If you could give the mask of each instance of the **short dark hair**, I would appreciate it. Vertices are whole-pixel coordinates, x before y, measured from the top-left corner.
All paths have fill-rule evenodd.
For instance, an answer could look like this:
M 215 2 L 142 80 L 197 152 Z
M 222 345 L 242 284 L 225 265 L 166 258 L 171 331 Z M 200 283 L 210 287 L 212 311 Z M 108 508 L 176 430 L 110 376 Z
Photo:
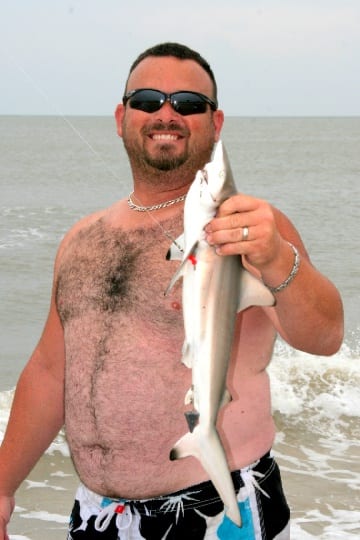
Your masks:
M 149 48 L 138 56 L 131 66 L 126 84 L 126 88 L 130 76 L 133 71 L 141 61 L 150 56 L 161 57 L 171 56 L 183 60 L 192 60 L 199 64 L 206 72 L 209 76 L 213 84 L 213 89 L 215 101 L 217 100 L 217 85 L 214 74 L 209 64 L 199 53 L 184 45 L 173 42 L 164 42 L 166 43 L 161 43 Z

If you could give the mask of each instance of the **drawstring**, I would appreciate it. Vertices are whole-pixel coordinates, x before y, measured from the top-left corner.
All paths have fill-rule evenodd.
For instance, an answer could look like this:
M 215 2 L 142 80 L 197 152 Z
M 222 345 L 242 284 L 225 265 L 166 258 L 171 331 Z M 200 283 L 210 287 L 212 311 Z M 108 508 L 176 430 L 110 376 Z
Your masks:
M 99 532 L 104 532 L 108 527 L 115 512 L 116 515 L 116 525 L 119 531 L 124 531 L 130 528 L 133 519 L 131 511 L 128 505 L 125 504 L 125 501 L 114 501 L 104 497 L 101 504 L 102 508 L 95 520 L 94 524 L 94 528 Z

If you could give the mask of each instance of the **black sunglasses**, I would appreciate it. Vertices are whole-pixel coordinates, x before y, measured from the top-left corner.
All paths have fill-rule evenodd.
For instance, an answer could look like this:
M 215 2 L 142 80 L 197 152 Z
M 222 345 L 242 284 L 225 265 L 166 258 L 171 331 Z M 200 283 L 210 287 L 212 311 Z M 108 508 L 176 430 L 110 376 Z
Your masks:
M 131 108 L 148 113 L 152 113 L 158 111 L 168 101 L 176 112 L 184 116 L 195 114 L 200 114 L 205 113 L 207 109 L 208 104 L 214 112 L 217 108 L 217 103 L 201 93 L 190 91 L 179 91 L 168 94 L 159 90 L 145 88 L 133 90 L 123 96 L 123 103 L 125 107 L 128 102 Z

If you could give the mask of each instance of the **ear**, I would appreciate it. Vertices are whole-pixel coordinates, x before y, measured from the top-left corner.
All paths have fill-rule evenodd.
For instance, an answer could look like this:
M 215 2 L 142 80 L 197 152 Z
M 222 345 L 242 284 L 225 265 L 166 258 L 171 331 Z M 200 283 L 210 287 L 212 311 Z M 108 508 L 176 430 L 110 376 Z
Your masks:
M 117 132 L 120 137 L 122 137 L 122 123 L 125 111 L 125 108 L 123 104 L 119 104 L 116 108 L 115 113 L 115 117 L 117 129 Z
M 213 121 L 215 133 L 215 142 L 219 142 L 221 130 L 224 122 L 224 114 L 222 110 L 217 110 L 213 112 Z

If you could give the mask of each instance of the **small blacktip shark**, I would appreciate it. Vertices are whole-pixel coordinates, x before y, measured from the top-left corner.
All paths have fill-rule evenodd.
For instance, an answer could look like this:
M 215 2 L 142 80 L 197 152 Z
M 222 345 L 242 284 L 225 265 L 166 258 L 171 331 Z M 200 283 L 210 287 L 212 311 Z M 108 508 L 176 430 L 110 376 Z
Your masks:
M 226 378 L 232 346 L 237 313 L 253 305 L 274 305 L 274 297 L 261 281 L 244 269 L 240 256 L 218 256 L 214 247 L 207 244 L 204 228 L 215 215 L 220 204 L 237 192 L 228 158 L 223 144 L 219 140 L 214 151 L 212 161 L 206 164 L 203 170 L 198 171 L 186 197 L 184 212 L 184 234 L 178 238 L 167 254 L 167 260 L 181 260 L 180 266 L 170 282 L 165 294 L 170 290 L 179 277 L 183 277 L 183 310 L 185 337 L 182 353 L 182 362 L 192 370 L 192 385 L 185 398 L 185 404 L 192 404 L 193 410 L 185 413 L 190 431 L 177 441 L 170 453 L 170 460 L 193 456 L 198 459 L 208 474 L 224 504 L 226 515 L 240 528 L 242 523 L 240 512 L 225 452 L 216 428 L 217 415 L 220 408 L 232 399 L 226 388 Z

